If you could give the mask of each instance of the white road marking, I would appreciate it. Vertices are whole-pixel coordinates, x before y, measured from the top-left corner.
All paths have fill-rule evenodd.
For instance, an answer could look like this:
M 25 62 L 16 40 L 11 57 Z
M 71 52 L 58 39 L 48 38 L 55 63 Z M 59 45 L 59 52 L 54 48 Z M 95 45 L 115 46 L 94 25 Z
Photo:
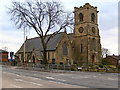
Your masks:
M 48 79 L 55 79 L 52 77 L 45 77 Z
M 58 74 L 61 75 L 66 75 L 64 74 Z
M 93 76 L 95 78 L 98 76 Z
M 41 80 L 43 79 L 32 77 L 26 77 L 28 78 L 40 80 Z M 24 75 L 23 77 L 25 77 Z
M 30 77 L 22 75 L 14 74 L 14 73 L 2 72 L 5 73 L 18 76 L 21 77 L 25 77 L 33 79 L 41 80 L 41 79 L 33 77 Z
M 21 76 L 19 75 L 15 75 L 19 77 Z
M 65 81 L 67 80 L 58 79 L 57 80 L 61 81 Z
M 112 78 L 107 78 L 107 79 L 112 80 L 117 80 Z
M 10 86 L 17 88 L 22 88 L 22 87 L 15 85 L 11 84 Z
M 14 79 L 15 81 L 28 83 L 40 86 L 44 86 L 41 84 L 35 83 L 33 82 L 25 81 L 21 79 Z

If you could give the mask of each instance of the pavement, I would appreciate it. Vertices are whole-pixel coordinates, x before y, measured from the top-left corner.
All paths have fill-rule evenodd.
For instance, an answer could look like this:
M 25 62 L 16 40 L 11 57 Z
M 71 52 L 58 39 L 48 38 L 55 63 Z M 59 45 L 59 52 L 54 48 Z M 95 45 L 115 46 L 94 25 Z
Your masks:
M 70 72 L 70 71 L 67 73 L 62 73 L 44 72 L 32 70 L 29 70 L 19 69 L 16 67 L 3 67 L 2 70 L 2 74 L 3 78 L 2 87 L 5 88 L 118 88 L 118 73 L 109 73 L 91 72 Z

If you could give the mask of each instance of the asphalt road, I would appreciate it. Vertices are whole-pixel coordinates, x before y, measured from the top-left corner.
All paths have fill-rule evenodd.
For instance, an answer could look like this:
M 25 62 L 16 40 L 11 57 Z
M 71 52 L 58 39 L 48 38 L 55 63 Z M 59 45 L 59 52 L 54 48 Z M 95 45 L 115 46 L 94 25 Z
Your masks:
M 77 72 L 61 73 L 56 73 L 44 72 L 34 71 L 26 70 L 11 68 L 2 68 L 2 88 L 118 88 L 118 73 L 106 73 L 90 72 Z

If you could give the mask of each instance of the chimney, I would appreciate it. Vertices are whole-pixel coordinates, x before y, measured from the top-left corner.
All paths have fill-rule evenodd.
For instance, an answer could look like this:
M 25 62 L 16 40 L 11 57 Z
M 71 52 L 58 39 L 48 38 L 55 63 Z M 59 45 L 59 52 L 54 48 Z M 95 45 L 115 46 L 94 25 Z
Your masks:
M 27 35 L 26 37 L 26 41 L 28 39 Z
M 108 56 L 106 53 L 106 58 Z

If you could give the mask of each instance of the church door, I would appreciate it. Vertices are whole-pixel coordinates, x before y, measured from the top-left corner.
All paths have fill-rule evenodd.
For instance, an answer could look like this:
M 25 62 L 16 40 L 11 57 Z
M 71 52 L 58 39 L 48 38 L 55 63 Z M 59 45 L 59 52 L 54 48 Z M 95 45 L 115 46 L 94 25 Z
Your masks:
M 94 55 L 92 55 L 92 65 L 94 62 Z
M 35 56 L 33 56 L 33 63 L 35 63 Z

